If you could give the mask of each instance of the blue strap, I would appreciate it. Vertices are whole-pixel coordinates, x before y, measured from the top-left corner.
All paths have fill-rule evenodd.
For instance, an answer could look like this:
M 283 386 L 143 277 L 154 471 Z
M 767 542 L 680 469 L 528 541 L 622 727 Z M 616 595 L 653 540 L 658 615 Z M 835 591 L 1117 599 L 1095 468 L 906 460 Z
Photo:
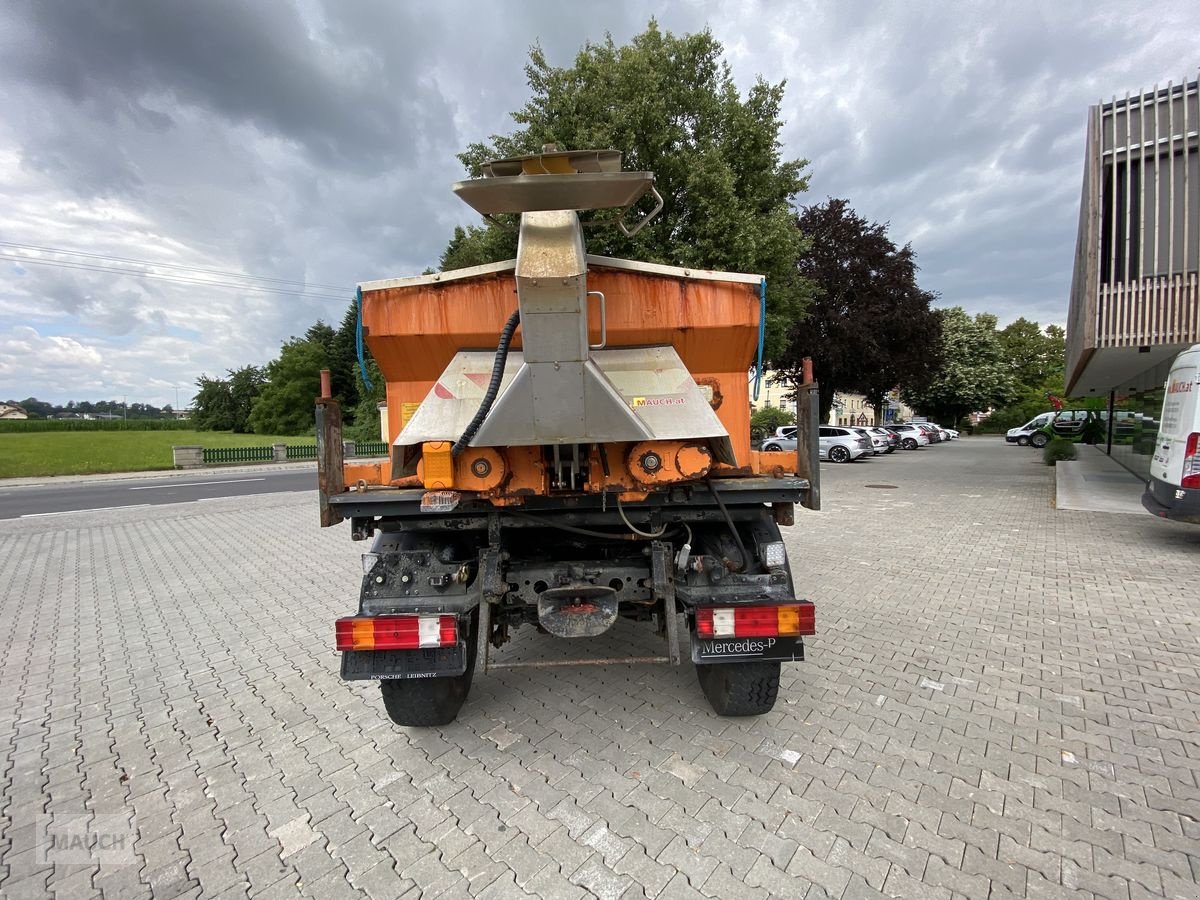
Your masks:
M 764 277 L 760 283 L 760 318 L 757 351 L 757 359 L 755 369 L 755 379 L 753 397 L 754 402 L 758 400 L 763 376 L 763 357 L 765 337 L 766 297 L 766 280 Z
M 357 287 L 356 292 L 356 311 L 357 315 L 356 328 L 356 351 L 362 379 L 367 390 L 372 390 L 372 383 L 369 378 L 365 360 L 363 340 L 362 295 L 361 287 Z M 761 357 L 761 337 L 760 339 L 760 359 Z

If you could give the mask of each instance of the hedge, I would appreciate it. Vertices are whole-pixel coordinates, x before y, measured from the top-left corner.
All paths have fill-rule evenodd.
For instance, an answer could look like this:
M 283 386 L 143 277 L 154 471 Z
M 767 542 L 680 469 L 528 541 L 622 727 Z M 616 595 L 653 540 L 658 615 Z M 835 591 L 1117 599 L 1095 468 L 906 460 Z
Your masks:
M 97 420 L 71 419 L 62 420 L 50 419 L 0 419 L 0 433 L 68 432 L 105 431 L 164 431 L 195 430 L 195 423 L 189 420 L 163 419 Z

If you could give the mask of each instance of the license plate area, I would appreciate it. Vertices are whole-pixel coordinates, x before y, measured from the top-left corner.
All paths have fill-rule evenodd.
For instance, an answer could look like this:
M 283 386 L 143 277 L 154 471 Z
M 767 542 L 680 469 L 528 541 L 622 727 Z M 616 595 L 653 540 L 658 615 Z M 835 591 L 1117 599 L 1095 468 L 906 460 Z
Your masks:
M 343 651 L 341 663 L 341 677 L 345 680 L 385 680 L 459 676 L 465 673 L 467 666 L 465 644 L 461 642 L 454 646 L 411 650 Z
M 693 633 L 691 637 L 692 662 L 708 664 L 716 663 L 766 660 L 793 661 L 804 661 L 804 646 L 802 638 L 789 636 L 761 637 L 700 638 Z

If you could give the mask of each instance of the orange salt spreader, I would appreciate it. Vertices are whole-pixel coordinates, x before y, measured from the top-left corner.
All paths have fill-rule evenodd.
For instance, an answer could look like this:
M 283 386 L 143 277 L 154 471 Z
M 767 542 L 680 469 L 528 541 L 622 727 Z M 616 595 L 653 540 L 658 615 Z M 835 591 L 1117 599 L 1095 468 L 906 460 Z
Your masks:
M 683 614 L 692 636 L 691 654 L 705 692 L 717 712 L 735 716 L 765 712 L 775 701 L 781 661 L 803 659 L 803 636 L 815 631 L 812 603 L 796 600 L 779 524 L 792 524 L 795 504 L 807 500 L 809 481 L 796 475 L 796 454 L 756 452 L 750 448 L 748 370 L 760 338 L 763 280 L 760 276 L 679 268 L 586 254 L 580 210 L 619 209 L 606 222 L 631 237 L 656 217 L 663 205 L 650 172 L 622 172 L 619 151 L 548 149 L 540 154 L 489 163 L 480 178 L 453 185 L 456 193 L 482 215 L 521 214 L 516 260 L 416 277 L 362 283 L 364 338 L 387 381 L 388 461 L 342 464 L 336 404 L 317 401 L 322 525 L 350 518 L 354 539 L 375 539 L 365 556 L 359 612 L 336 625 L 344 678 L 380 680 L 389 716 L 402 725 L 438 724 L 455 718 L 475 669 L 528 665 L 679 661 L 676 614 Z M 657 654 L 547 661 L 491 660 L 489 647 L 501 647 L 522 624 L 561 639 L 601 638 L 620 620 L 656 621 L 667 646 Z M 655 207 L 632 226 L 625 219 L 647 195 Z

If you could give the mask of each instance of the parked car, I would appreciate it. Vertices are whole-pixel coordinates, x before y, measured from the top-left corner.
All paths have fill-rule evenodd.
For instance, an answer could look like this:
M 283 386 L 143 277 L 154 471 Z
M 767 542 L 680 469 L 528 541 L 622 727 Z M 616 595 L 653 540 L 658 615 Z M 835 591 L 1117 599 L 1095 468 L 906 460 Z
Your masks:
M 872 433 L 880 436 L 887 441 L 887 445 L 886 453 L 891 453 L 900 447 L 900 439 L 896 434 L 885 427 L 874 427 L 869 429 Z
M 937 444 L 942 442 L 942 438 L 940 430 L 927 423 L 918 423 L 918 427 L 922 429 L 929 439 L 931 444 Z
M 841 463 L 848 462 L 873 453 L 873 447 L 870 439 L 847 427 L 833 426 L 821 426 L 819 430 L 819 458 Z
M 921 447 L 928 446 L 930 442 L 928 435 L 919 426 L 912 424 L 899 424 L 888 427 L 900 437 L 900 446 L 906 450 L 915 450 Z
M 1007 430 L 1005 438 L 1006 442 L 1014 443 L 1020 446 L 1027 446 L 1030 442 L 1030 436 L 1052 420 L 1055 413 L 1051 411 L 1040 414 L 1021 426 Z
M 1030 435 L 1029 440 L 1030 446 L 1040 449 L 1044 447 L 1055 437 L 1074 442 L 1096 443 L 1103 439 L 1106 432 L 1106 424 L 1100 412 L 1093 410 L 1075 409 L 1077 410 L 1062 410 L 1055 413 L 1052 419 Z
M 873 455 L 882 455 L 887 452 L 888 446 L 886 439 L 874 434 L 867 427 L 853 426 L 851 430 L 866 438 L 870 443 Z
M 782 426 L 777 428 L 775 433 L 765 440 L 762 445 L 762 450 L 767 452 L 778 451 L 785 451 L 789 452 L 797 450 L 797 426 Z

